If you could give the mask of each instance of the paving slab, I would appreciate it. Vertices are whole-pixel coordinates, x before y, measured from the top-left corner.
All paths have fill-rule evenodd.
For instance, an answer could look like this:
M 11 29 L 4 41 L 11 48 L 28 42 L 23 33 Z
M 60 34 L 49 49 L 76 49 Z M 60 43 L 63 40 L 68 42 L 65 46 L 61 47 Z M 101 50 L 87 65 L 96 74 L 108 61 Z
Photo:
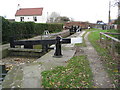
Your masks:
M 38 68 L 41 66 L 37 65 L 31 65 L 29 66 L 24 66 L 23 69 L 23 79 L 22 88 L 40 88 L 40 76 L 41 70 Z

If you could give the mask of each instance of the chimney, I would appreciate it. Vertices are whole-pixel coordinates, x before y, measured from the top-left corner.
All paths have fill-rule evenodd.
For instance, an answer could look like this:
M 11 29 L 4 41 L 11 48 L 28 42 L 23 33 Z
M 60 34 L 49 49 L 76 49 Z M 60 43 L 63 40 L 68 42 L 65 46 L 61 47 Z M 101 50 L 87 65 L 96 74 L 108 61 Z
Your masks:
M 18 11 L 21 7 L 20 4 L 18 4 L 17 9 Z

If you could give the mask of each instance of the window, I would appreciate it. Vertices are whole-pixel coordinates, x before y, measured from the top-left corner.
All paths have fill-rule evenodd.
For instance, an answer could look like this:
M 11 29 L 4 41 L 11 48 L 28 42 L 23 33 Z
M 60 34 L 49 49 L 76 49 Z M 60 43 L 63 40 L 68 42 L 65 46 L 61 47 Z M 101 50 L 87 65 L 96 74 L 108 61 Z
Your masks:
M 21 22 L 24 21 L 24 17 L 20 17 L 20 20 Z
M 36 21 L 37 21 L 37 17 L 33 17 L 33 20 Z

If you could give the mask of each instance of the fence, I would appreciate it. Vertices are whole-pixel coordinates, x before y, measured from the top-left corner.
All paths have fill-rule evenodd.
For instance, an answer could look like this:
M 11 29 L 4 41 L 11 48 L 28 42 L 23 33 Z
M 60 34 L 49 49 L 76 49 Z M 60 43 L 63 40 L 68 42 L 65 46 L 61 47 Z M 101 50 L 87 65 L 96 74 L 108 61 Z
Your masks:
M 103 47 L 106 47 L 104 48 L 108 49 L 112 56 L 116 57 L 120 55 L 120 40 L 109 35 L 120 35 L 120 33 L 106 33 L 100 32 L 100 43 L 102 43 Z

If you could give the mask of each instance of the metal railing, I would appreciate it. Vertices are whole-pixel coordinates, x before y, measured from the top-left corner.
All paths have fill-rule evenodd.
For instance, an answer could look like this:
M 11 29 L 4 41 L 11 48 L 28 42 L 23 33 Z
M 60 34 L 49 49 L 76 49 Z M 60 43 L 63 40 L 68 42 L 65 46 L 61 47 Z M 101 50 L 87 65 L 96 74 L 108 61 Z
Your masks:
M 116 56 L 115 57 L 120 55 L 120 40 L 109 35 L 120 35 L 120 33 L 111 33 L 105 32 L 107 33 L 100 32 L 100 42 L 103 46 L 104 47 L 107 49 L 108 49 L 112 56 Z

